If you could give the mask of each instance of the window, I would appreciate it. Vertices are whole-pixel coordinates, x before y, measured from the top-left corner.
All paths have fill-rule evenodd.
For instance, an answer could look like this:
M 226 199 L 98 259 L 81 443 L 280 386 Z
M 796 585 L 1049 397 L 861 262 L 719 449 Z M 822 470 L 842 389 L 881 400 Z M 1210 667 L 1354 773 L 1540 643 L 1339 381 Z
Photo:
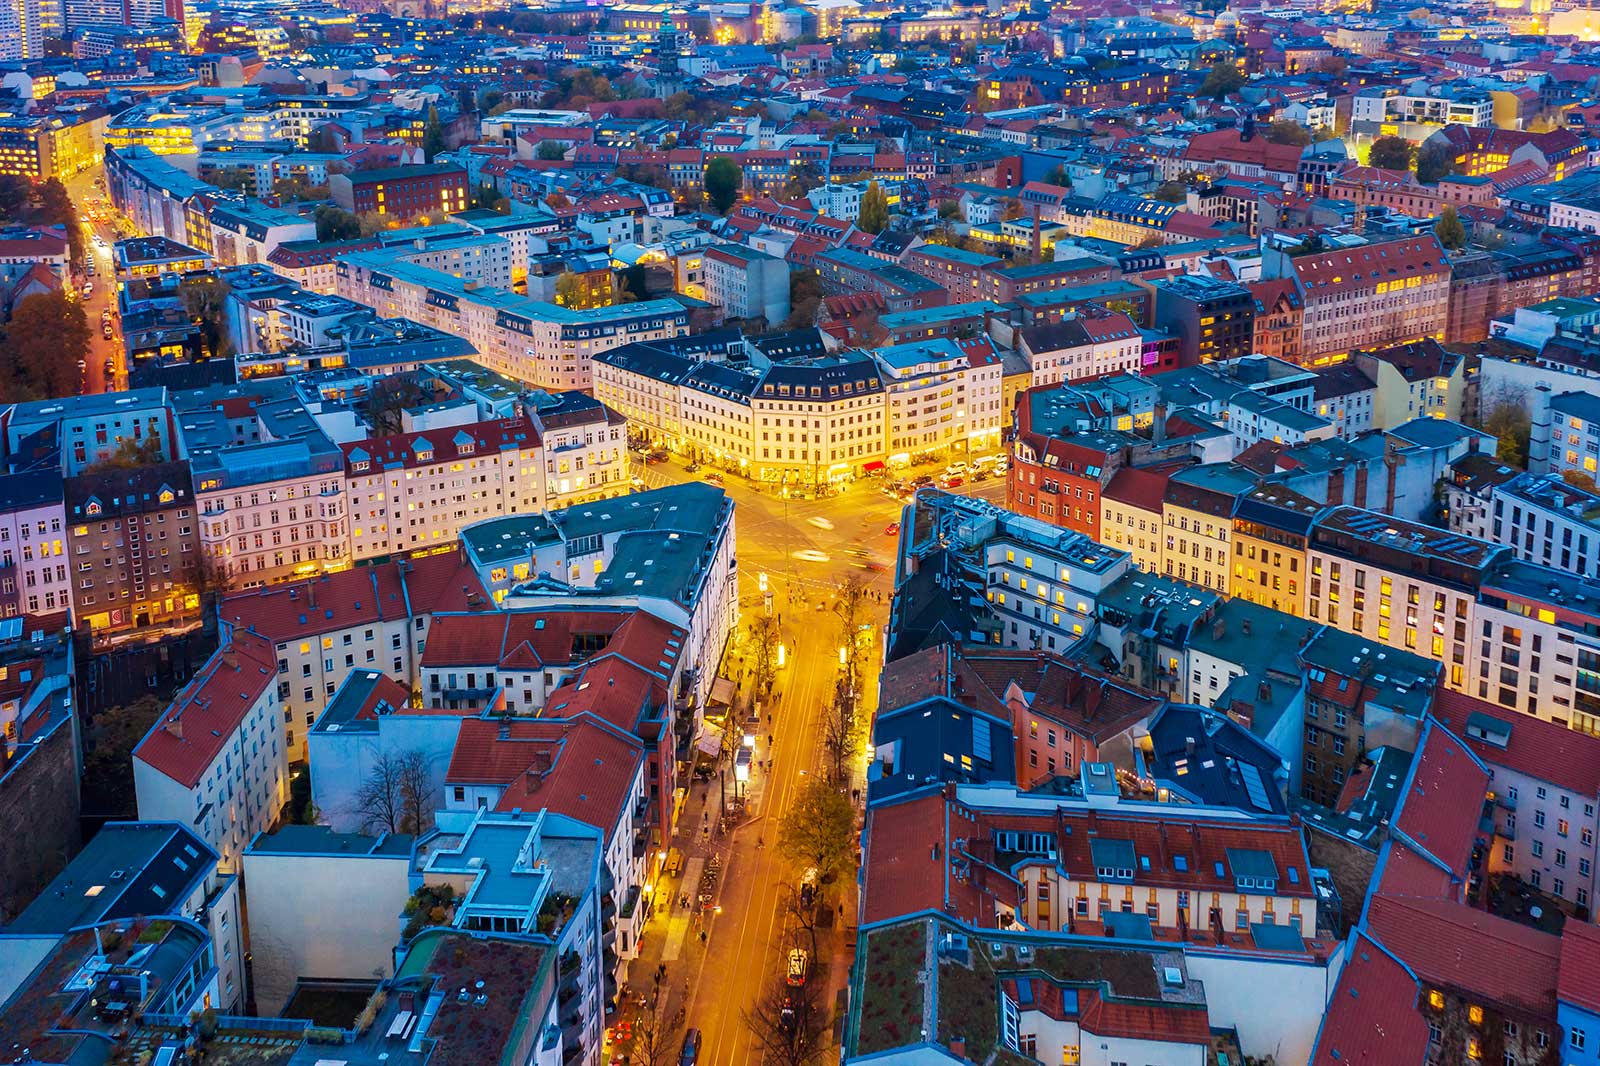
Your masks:
M 1573 1028 L 1569 1030 L 1569 1041 L 1570 1047 L 1574 1050 L 1583 1050 L 1586 1045 L 1586 1034 L 1585 1030 L 1577 1028 Z

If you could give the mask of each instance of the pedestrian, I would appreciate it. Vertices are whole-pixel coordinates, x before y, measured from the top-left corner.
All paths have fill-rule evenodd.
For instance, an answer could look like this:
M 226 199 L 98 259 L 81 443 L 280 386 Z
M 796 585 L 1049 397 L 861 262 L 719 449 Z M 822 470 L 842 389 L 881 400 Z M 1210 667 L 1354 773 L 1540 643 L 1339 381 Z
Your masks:
M 706 930 L 701 930 L 699 934 L 700 942 L 704 945 L 708 939 Z

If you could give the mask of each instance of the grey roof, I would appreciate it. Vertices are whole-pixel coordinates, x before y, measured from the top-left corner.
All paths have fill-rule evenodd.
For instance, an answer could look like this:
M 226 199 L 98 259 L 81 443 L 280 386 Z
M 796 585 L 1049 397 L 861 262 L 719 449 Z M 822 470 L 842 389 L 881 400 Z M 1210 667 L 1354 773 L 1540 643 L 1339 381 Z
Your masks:
M 162 822 L 114 822 L 106 825 L 5 931 L 13 933 L 59 933 L 109 919 L 166 914 L 180 908 L 214 869 L 219 855 L 181 824 Z

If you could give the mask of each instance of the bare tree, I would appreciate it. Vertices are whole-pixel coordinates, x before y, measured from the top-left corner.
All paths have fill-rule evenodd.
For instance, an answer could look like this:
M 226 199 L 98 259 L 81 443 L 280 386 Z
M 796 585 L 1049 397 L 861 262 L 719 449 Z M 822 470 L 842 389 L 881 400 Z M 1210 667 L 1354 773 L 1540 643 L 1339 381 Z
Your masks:
M 840 676 L 834 700 L 824 715 L 823 724 L 824 745 L 829 755 L 833 783 L 842 784 L 847 777 L 848 759 L 855 746 L 863 662 L 861 631 L 866 617 L 864 585 L 853 576 L 840 584 L 833 609 L 839 621 Z
M 360 829 L 364 832 L 400 832 L 404 816 L 404 807 L 401 784 L 401 769 L 399 757 L 384 752 L 377 758 L 356 792 L 351 811 L 358 817 Z
M 768 614 L 758 615 L 752 626 L 754 690 L 758 698 L 763 698 L 768 694 L 776 673 L 780 631 L 776 619 Z
M 397 756 L 397 784 L 401 814 L 401 831 L 419 835 L 433 826 L 435 800 L 428 758 L 422 750 L 412 749 Z
M 760 1050 L 765 1061 L 783 1066 L 805 1066 L 819 1058 L 824 1049 L 825 1017 L 817 1002 L 818 990 L 826 983 L 814 965 L 808 981 L 803 986 L 791 986 L 782 979 L 775 979 L 750 1008 L 741 1011 L 744 1023 Z
M 633 1018 L 631 1036 L 628 1042 L 629 1061 L 635 1066 L 669 1066 L 680 1053 L 679 1041 L 684 1015 L 682 1007 L 669 1015 L 667 990 L 663 988 L 659 970 L 654 976 L 652 988 L 645 1003 Z

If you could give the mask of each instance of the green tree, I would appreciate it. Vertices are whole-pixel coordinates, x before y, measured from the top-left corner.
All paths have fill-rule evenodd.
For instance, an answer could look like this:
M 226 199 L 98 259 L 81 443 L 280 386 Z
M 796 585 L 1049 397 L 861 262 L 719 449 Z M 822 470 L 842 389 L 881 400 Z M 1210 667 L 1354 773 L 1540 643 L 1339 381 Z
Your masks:
M 958 201 L 951 199 L 941 199 L 938 205 L 938 217 L 942 220 L 949 220 L 958 217 L 960 213 L 960 207 Z
M 539 143 L 536 149 L 536 158 L 546 161 L 564 160 L 566 149 L 560 142 L 545 140 Z
M 1525 468 L 1531 436 L 1531 417 L 1527 411 L 1525 393 L 1503 389 L 1494 396 L 1481 399 L 1480 403 L 1484 412 L 1480 429 L 1498 438 L 1496 457 L 1502 462 L 1518 468 Z
M 564 307 L 576 307 L 580 305 L 584 296 L 584 287 L 577 275 L 570 271 L 564 271 L 556 278 L 554 297 L 555 303 Z
M 180 289 L 180 298 L 192 321 L 199 327 L 203 349 L 211 357 L 224 357 L 231 354 L 231 345 L 228 340 L 227 313 L 227 300 L 231 291 L 226 283 L 214 276 L 185 279 Z
M 79 361 L 86 361 L 90 351 L 92 334 L 82 305 L 59 290 L 47 293 L 30 295 L 19 302 L 0 342 L 0 402 L 16 402 L 39 399 L 53 399 L 81 392 L 81 374 L 77 365 Z
M 436 107 L 430 106 L 425 121 L 422 145 L 424 156 L 427 162 L 433 162 L 436 156 L 446 150 L 443 126 Z
M 706 165 L 704 179 L 705 192 L 716 212 L 725 215 L 735 202 L 742 183 L 742 172 L 731 156 L 717 155 Z
M 357 239 L 362 235 L 360 219 L 355 214 L 331 205 L 317 207 L 313 215 L 318 241 L 340 241 Z
M 504 197 L 492 183 L 486 183 L 477 187 L 474 192 L 472 204 L 473 208 L 488 209 L 504 214 L 508 214 L 510 210 L 510 198 Z
M 857 225 L 862 231 L 875 234 L 881 232 L 887 226 L 889 216 L 888 205 L 886 196 L 876 180 L 870 180 L 862 198 Z
M 23 213 L 29 204 L 32 194 L 32 185 L 27 179 L 16 175 L 5 174 L 0 176 L 0 221 L 7 222 L 20 221 Z
M 155 723 L 167 706 L 160 698 L 146 695 L 129 704 L 104 708 L 90 718 L 85 727 L 84 744 L 85 748 L 82 784 L 84 814 L 92 816 L 133 817 L 135 813 L 132 751 Z
M 1452 251 L 1459 250 L 1466 245 L 1467 235 L 1455 206 L 1447 204 L 1443 208 L 1434 229 L 1435 234 L 1443 246 Z
M 78 219 L 78 213 L 64 184 L 58 178 L 52 178 L 38 187 L 39 211 L 42 220 L 49 225 L 58 225 L 64 227 L 69 243 L 71 257 L 74 263 L 81 263 L 84 256 L 84 238 L 81 224 Z
M 813 189 L 822 183 L 815 167 L 807 162 L 792 167 L 781 193 L 785 199 L 802 199 Z
M 1165 182 L 1153 193 L 1153 199 L 1163 202 L 1181 204 L 1187 202 L 1188 187 L 1181 182 Z
M 1230 60 L 1220 60 L 1211 67 L 1199 90 L 1199 95 L 1221 99 L 1234 92 L 1245 84 L 1247 79 L 1236 63 Z
M 1453 156 L 1453 150 L 1448 141 L 1441 138 L 1428 138 L 1416 152 L 1416 171 L 1418 180 L 1423 183 L 1434 184 L 1455 171 L 1455 162 Z
M 779 826 L 777 846 L 782 855 L 800 869 L 815 869 L 819 879 L 848 873 L 854 864 L 857 846 L 854 809 L 846 795 L 820 777 L 809 777 L 794 799 Z
M 1045 184 L 1070 188 L 1071 181 L 1063 165 L 1057 165 L 1044 176 L 1043 180 Z
M 1312 141 L 1311 131 L 1298 122 L 1286 119 L 1279 119 L 1270 123 L 1265 134 L 1266 139 L 1271 143 L 1287 145 L 1304 146 L 1309 145 Z
M 1370 147 L 1367 164 L 1376 168 L 1392 170 L 1408 170 L 1412 167 L 1414 156 L 1413 146 L 1402 137 L 1388 135 L 1377 138 Z

